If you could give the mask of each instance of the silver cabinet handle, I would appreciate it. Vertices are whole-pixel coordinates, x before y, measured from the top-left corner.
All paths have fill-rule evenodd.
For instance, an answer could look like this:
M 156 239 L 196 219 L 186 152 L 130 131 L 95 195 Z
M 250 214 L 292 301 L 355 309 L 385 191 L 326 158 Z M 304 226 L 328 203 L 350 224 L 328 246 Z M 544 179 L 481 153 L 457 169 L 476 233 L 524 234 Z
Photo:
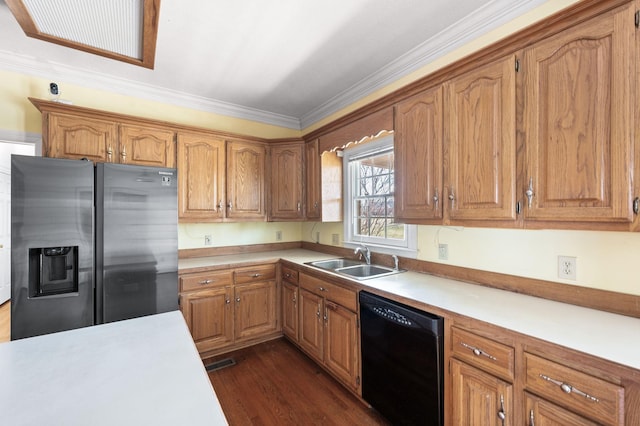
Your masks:
M 126 159 L 127 155 L 126 151 L 126 147 L 123 147 L 123 149 L 121 153 L 122 161 L 122 163 L 126 163 Z
M 562 391 L 568 394 L 574 393 L 587 399 L 594 402 L 598 403 L 599 399 L 580 390 L 564 382 L 552 378 L 543 374 L 539 374 L 539 377 L 556 385 L 559 386 Z
M 231 210 L 232 210 L 232 202 L 229 202 L 227 205 L 228 209 Z
M 261 276 L 261 274 L 259 273 L 255 273 L 251 275 L 253 278 L 257 278 Z
M 112 161 L 112 157 L 113 151 L 111 146 L 108 146 L 106 153 L 107 153 L 107 158 L 108 162 L 110 162 Z
M 229 300 L 231 299 L 226 298 L 225 300 L 225 304 L 229 305 L 231 301 Z
M 219 200 L 219 202 L 216 207 L 217 207 L 218 211 L 221 211 L 223 207 L 223 205 L 222 200 Z
M 212 283 L 213 281 L 209 279 L 204 280 L 199 282 L 200 285 L 204 285 Z
M 534 191 L 533 190 L 533 181 L 530 177 L 528 189 L 525 192 L 528 202 L 528 207 L 531 208 L 532 206 L 532 200 L 535 195 Z
M 504 407 L 504 399 L 503 395 L 500 395 L 500 408 L 498 412 L 497 413 L 498 418 L 501 420 L 503 425 L 505 424 L 506 415 Z
M 469 345 L 463 342 L 460 342 L 461 345 L 466 348 L 471 350 L 474 355 L 477 356 L 484 356 L 492 360 L 497 361 L 497 358 L 493 356 L 479 348 Z
M 236 300 L 237 304 L 238 303 L 241 301 L 240 297 L 237 297 Z
M 301 204 L 299 201 L 297 204 L 297 211 L 301 211 Z
M 323 287 L 319 287 L 318 290 L 322 292 L 326 291 L 327 290 Z
M 455 200 L 455 194 L 453 188 L 449 188 L 448 200 L 449 199 L 451 203 L 451 208 L 453 208 Z
M 529 426 L 535 426 L 534 417 L 534 411 L 532 410 L 530 410 L 530 413 Z
M 436 187 L 435 192 L 433 198 L 434 206 L 434 210 L 437 210 L 439 201 L 439 195 L 438 190 Z

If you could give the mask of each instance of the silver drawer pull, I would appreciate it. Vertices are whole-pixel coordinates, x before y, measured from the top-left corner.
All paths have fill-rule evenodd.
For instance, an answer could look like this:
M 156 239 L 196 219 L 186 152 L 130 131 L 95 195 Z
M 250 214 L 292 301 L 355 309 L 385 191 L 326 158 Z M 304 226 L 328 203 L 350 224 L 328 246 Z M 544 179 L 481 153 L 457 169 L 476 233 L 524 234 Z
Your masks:
M 492 360 L 497 361 L 497 358 L 487 353 L 481 349 L 475 347 L 467 344 L 463 342 L 460 342 L 461 345 L 466 348 L 471 350 L 475 356 L 484 356 Z
M 253 279 L 254 278 L 257 278 L 261 276 L 261 274 L 257 273 L 256 273 L 252 274 Z
M 580 390 L 566 383 L 552 378 L 543 374 L 539 374 L 539 377 L 556 385 L 559 386 L 562 391 L 568 394 L 574 393 L 587 399 L 594 402 L 599 402 L 599 399 Z
M 322 292 L 326 291 L 327 290 L 323 287 L 319 287 L 318 290 Z
M 209 279 L 205 279 L 207 280 L 200 281 L 199 284 L 204 285 L 212 283 L 213 281 Z

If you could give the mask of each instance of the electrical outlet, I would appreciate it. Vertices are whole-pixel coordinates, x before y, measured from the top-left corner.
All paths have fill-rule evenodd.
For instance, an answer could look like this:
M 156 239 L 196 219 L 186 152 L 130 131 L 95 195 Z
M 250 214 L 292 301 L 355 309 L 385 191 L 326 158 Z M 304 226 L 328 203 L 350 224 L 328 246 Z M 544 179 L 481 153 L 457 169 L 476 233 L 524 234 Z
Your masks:
M 318 243 L 319 243 L 320 239 L 320 232 L 318 231 L 316 231 L 315 236 L 315 242 Z
M 448 258 L 448 244 L 438 244 L 438 258 L 441 260 L 447 260 Z
M 577 268 L 577 258 L 568 256 L 558 256 L 558 278 L 572 280 L 576 280 Z
M 282 241 L 282 232 L 283 231 L 280 230 L 276 231 L 276 241 Z
M 339 245 L 339 234 L 332 234 L 332 245 L 337 246 Z
M 212 243 L 212 236 L 210 235 L 205 235 L 204 238 L 204 245 L 206 246 L 210 246 Z

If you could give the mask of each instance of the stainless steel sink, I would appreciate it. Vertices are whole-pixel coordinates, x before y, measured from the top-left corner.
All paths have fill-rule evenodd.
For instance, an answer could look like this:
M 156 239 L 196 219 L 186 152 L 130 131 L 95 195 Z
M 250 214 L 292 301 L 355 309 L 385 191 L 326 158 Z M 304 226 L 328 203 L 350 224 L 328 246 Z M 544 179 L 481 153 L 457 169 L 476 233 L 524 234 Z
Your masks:
M 358 265 L 362 265 L 363 262 L 355 260 L 344 258 L 338 258 L 334 259 L 324 260 L 319 261 L 309 262 L 307 264 L 323 269 L 334 271 L 340 268 L 353 266 Z
M 359 280 L 374 278 L 404 272 L 404 270 L 399 270 L 379 265 L 367 264 L 361 261 L 344 258 L 338 258 L 332 259 L 311 262 L 307 262 L 306 264 L 319 268 L 340 274 Z
M 336 269 L 336 272 L 347 275 L 359 280 L 370 278 L 379 277 L 394 274 L 402 271 L 378 265 L 364 264 L 340 268 Z

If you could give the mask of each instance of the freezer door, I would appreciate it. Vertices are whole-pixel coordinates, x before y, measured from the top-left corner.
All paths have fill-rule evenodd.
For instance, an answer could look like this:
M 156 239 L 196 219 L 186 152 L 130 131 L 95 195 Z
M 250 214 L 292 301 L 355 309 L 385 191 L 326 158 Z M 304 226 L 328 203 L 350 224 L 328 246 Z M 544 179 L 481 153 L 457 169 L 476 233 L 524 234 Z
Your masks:
M 92 325 L 94 321 L 94 295 L 93 286 L 94 264 L 93 218 L 94 192 L 94 164 L 87 161 L 18 156 L 14 155 L 12 159 L 11 184 L 11 238 L 12 242 L 11 257 L 11 336 L 11 340 Z
M 178 261 L 177 226 L 177 175 L 175 169 L 171 169 L 114 164 L 97 164 L 96 169 L 96 273 L 97 323 L 110 322 L 178 309 L 178 288 L 177 265 Z

